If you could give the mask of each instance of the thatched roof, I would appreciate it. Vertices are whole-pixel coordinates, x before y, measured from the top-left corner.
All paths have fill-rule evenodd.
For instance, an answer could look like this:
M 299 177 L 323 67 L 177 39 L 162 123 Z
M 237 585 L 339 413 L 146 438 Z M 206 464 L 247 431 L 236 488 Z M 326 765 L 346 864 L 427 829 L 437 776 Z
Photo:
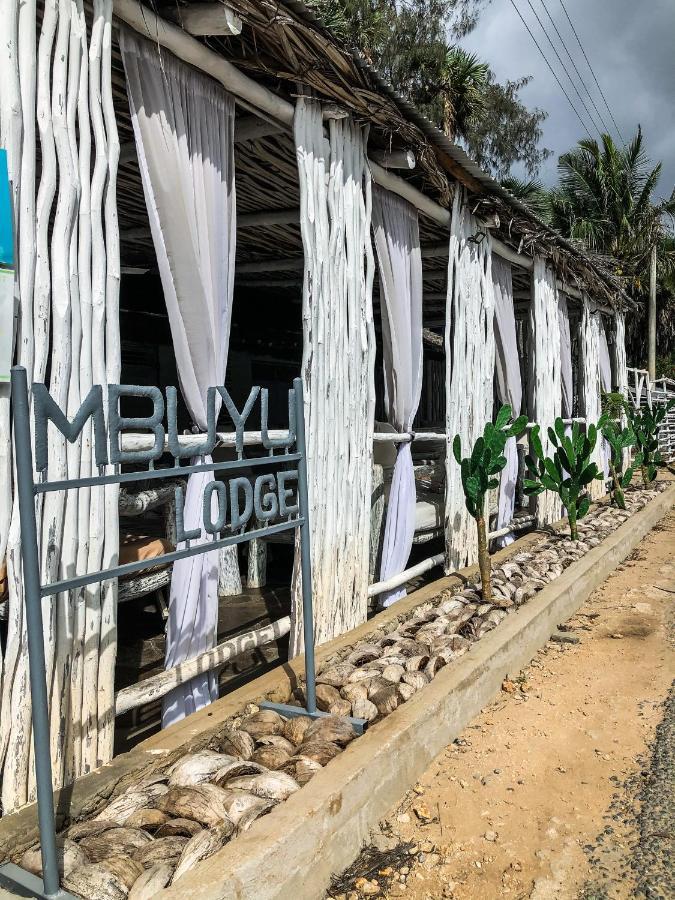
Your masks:
M 370 148 L 413 150 L 417 168 L 403 176 L 443 206 L 450 207 L 455 184 L 462 183 L 470 192 L 476 213 L 492 222 L 492 233 L 514 249 L 527 254 L 543 253 L 551 257 L 560 277 L 614 307 L 629 302 L 607 262 L 593 260 L 538 219 L 527 206 L 512 196 L 481 169 L 413 106 L 392 89 L 358 53 L 342 45 L 303 3 L 295 0 L 227 0 L 245 26 L 237 37 L 207 37 L 202 41 L 278 94 L 291 100 L 299 84 L 311 88 L 318 95 L 371 124 Z M 251 211 L 289 207 L 288 197 L 297 195 L 294 151 L 290 138 L 282 135 L 237 145 L 237 186 L 239 211 Z M 270 256 L 269 233 L 262 229 L 254 234 L 247 232 L 240 237 L 237 261 L 266 259 Z M 302 257 L 298 227 L 274 226 L 274 255 Z M 439 293 L 444 290 L 445 262 L 440 259 L 425 261 L 425 292 Z M 143 204 L 136 173 L 124 169 L 121 180 L 130 179 L 127 192 L 122 185 L 122 201 Z M 180 23 L 181 4 L 173 0 L 160 0 L 154 5 L 159 13 Z M 443 240 L 442 229 L 422 219 L 422 237 L 432 242 Z M 129 116 L 121 96 L 118 111 L 123 120 Z M 119 218 L 131 228 L 133 222 L 126 223 L 124 206 Z

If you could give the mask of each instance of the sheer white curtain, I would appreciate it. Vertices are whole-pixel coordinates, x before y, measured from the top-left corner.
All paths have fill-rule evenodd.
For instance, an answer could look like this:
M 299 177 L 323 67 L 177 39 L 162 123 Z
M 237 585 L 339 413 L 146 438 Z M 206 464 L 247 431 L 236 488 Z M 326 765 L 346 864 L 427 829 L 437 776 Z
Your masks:
M 145 199 L 170 323 L 181 390 L 194 424 L 203 432 L 206 428 L 206 395 L 208 386 L 224 384 L 230 329 L 233 288 L 236 223 L 233 138 L 234 128 L 234 101 L 220 85 L 134 33 L 123 29 L 120 38 Z M 215 645 L 217 628 L 217 552 L 210 552 L 176 562 L 173 567 L 165 665 L 168 669 L 205 651 Z M 216 677 L 204 673 L 166 696 L 163 706 L 163 726 L 167 726 L 217 698 Z M 185 529 L 200 527 L 203 489 L 213 476 L 201 473 L 189 479 L 185 504 Z
M 492 275 L 494 295 L 495 372 L 497 393 L 500 404 L 510 404 L 514 418 L 520 414 L 522 399 L 522 388 L 516 330 L 511 266 L 495 255 L 492 259 Z M 513 437 L 507 440 L 504 453 L 507 463 L 501 474 L 496 530 L 506 527 L 513 519 L 518 468 L 517 439 Z M 498 547 L 508 546 L 514 539 L 514 534 L 510 533 L 495 540 Z
M 612 389 L 612 385 L 611 362 L 609 348 L 604 323 L 602 316 L 598 313 L 599 325 L 599 365 L 600 387 L 602 393 L 610 393 Z M 605 478 L 609 478 L 609 463 L 611 451 L 609 443 L 602 437 L 602 453 L 603 469 Z
M 571 338 L 569 319 L 569 313 L 566 295 L 559 291 L 558 296 L 558 313 L 560 332 L 560 352 L 561 374 L 562 404 L 561 409 L 563 418 L 571 418 L 573 410 L 573 384 Z
M 382 317 L 385 406 L 388 421 L 399 433 L 410 430 L 419 405 L 422 385 L 422 269 L 417 210 L 404 200 L 385 189 L 372 187 L 372 219 L 379 272 Z M 416 490 L 410 442 L 398 445 L 389 498 L 383 543 L 380 579 L 385 580 L 405 569 L 413 542 L 415 524 Z M 405 587 L 383 594 L 379 604 L 385 608 L 405 595 Z

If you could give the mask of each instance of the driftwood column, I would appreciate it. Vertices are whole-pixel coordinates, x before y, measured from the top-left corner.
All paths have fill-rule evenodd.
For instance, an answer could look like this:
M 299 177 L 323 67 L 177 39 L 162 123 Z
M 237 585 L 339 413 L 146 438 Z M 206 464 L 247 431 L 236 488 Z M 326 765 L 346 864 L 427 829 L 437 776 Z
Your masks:
M 552 455 L 553 449 L 547 431 L 561 415 L 562 405 L 560 326 L 555 275 L 544 259 L 537 256 L 534 261 L 529 323 L 528 382 L 529 416 L 531 420 L 539 424 L 542 447 L 546 456 Z M 545 491 L 534 499 L 537 525 L 548 524 L 560 518 L 562 509 L 558 496 L 549 491 Z
M 459 468 L 452 454 L 452 442 L 456 433 L 461 436 L 463 452 L 467 453 L 492 416 L 495 349 L 493 324 L 494 302 L 491 266 L 491 241 L 489 235 L 481 232 L 478 221 L 470 212 L 462 191 L 458 190 L 454 198 L 450 236 L 445 338 L 446 360 L 446 492 L 445 505 L 446 573 L 475 562 L 477 558 L 477 541 L 475 525 L 466 509 Z
M 0 12 L 10 51 L 0 62 L 0 143 L 8 148 L 18 248 L 19 337 L 15 356 L 33 381 L 44 381 L 49 360 L 50 392 L 71 417 L 92 384 L 120 380 L 118 303 L 119 259 L 115 189 L 118 146 L 112 98 L 111 71 L 111 0 L 93 0 L 93 15 L 86 22 L 83 0 L 46 0 L 38 33 L 35 1 L 2 0 Z M 44 600 L 45 650 L 51 697 L 51 741 L 54 781 L 57 786 L 111 759 L 112 749 L 116 584 L 105 584 L 98 590 L 74 591 Z M 0 501 L 0 552 L 7 540 L 9 615 L 6 652 L 2 665 L 0 744 L 3 812 L 8 812 L 33 798 L 30 707 L 17 502 Z M 54 580 L 115 564 L 119 528 L 116 489 L 83 490 L 51 495 L 38 509 L 43 581 Z M 79 440 L 70 446 L 52 432 L 48 477 L 89 475 L 92 467 L 91 431 L 87 426 Z M 36 131 L 39 136 L 41 162 L 39 187 L 35 195 Z M 10 488 L 5 469 L 0 464 L 0 496 L 6 497 Z M 0 431 L 5 435 L 6 408 L 0 403 Z
M 350 118 L 329 121 L 329 139 L 324 138 L 321 105 L 316 101 L 301 96 L 297 101 L 294 126 L 301 196 L 300 219 L 305 259 L 303 298 L 303 323 L 304 341 L 302 371 L 304 386 L 309 482 L 315 635 L 319 644 L 365 621 L 367 609 L 373 421 L 374 413 L 374 343 L 372 308 L 373 257 L 370 236 L 371 194 L 366 152 L 367 132 Z M 292 655 L 302 651 L 302 629 L 298 558 L 296 553 L 293 584 Z

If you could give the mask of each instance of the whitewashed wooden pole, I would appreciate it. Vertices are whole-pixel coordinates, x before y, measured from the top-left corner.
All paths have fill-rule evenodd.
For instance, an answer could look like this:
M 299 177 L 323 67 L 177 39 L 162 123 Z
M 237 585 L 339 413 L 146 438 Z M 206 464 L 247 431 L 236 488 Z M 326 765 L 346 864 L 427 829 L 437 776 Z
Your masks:
M 80 192 L 78 216 L 78 289 L 82 334 L 79 371 L 81 397 L 87 395 L 93 383 L 92 374 L 91 227 L 90 197 L 91 191 L 91 131 L 89 109 L 89 53 L 83 0 L 77 0 L 77 21 L 81 44 L 81 61 L 77 105 L 79 144 L 79 170 Z M 83 656 L 86 610 L 84 590 L 79 590 L 76 594 L 71 657 L 71 721 L 68 733 L 68 757 L 74 778 L 82 774 L 82 722 Z M 81 488 L 78 492 L 78 545 L 76 567 L 78 572 L 88 571 L 90 504 L 90 488 Z M 82 432 L 80 462 L 80 477 L 91 476 L 92 466 L 91 425 L 89 419 Z
M 121 371 L 121 350 L 119 316 L 120 257 L 116 191 L 117 171 L 120 149 L 113 102 L 111 56 L 112 0 L 105 0 L 103 11 L 104 19 L 102 57 L 102 103 L 107 138 L 108 170 L 104 208 L 106 248 L 105 340 L 106 376 L 108 384 L 119 383 Z M 98 766 L 112 760 L 113 748 L 115 709 L 114 698 L 114 681 L 117 644 L 117 579 L 106 581 L 102 586 L 102 609 L 100 655 L 98 677 Z M 105 487 L 105 517 L 104 568 L 117 566 L 119 555 L 119 484 Z
M 94 139 L 95 157 L 91 186 L 92 314 L 91 348 L 93 384 L 106 385 L 105 350 L 105 314 L 107 269 L 103 217 L 104 192 L 108 173 L 108 156 L 101 93 L 103 35 L 105 20 L 103 0 L 95 0 L 89 52 L 89 108 Z M 96 768 L 98 757 L 98 679 L 101 624 L 101 585 L 95 584 L 85 588 L 85 616 L 82 712 L 82 771 L 86 773 Z M 105 500 L 103 487 L 91 488 L 90 501 L 88 571 L 100 571 L 103 561 Z
M 0 650 L 2 701 L 0 707 L 0 764 L 5 760 L 11 732 L 17 717 L 11 706 L 11 696 L 21 637 L 22 621 L 21 579 L 16 542 L 11 543 L 11 525 L 14 509 L 12 487 L 12 465 L 9 385 L 1 385 L 0 390 L 0 560 L 6 560 L 8 573 L 9 601 L 9 615 L 6 653 L 3 660 Z M 0 145 L 6 149 L 14 216 L 15 233 L 19 232 L 21 154 L 23 138 L 23 116 L 19 69 L 19 4 L 14 0 L 0 0 L 0 21 L 2 25 L 2 48 L 0 52 Z M 2 795 L 3 802 L 6 795 L 13 804 L 13 782 L 8 791 Z M 15 298 L 20 303 L 18 280 L 15 279 Z
M 625 313 L 619 310 L 614 317 L 615 329 L 613 346 L 615 390 L 628 400 L 628 375 L 626 355 L 625 336 Z M 622 456 L 624 469 L 629 465 L 630 455 L 630 448 L 624 448 Z M 625 424 L 626 418 L 625 413 L 622 417 L 622 423 Z
M 458 189 L 454 199 L 450 233 L 445 335 L 446 369 L 446 484 L 445 511 L 446 573 L 476 562 L 478 549 L 475 524 L 466 509 L 459 468 L 452 453 L 452 442 L 456 434 L 460 434 L 463 454 L 467 455 L 492 414 L 495 347 L 493 323 L 494 313 L 494 297 L 491 268 L 491 240 L 488 234 L 480 237 L 479 221 L 471 214 L 463 190 Z
M 540 425 L 540 437 L 545 455 L 552 455 L 553 449 L 547 430 L 562 413 L 562 393 L 560 351 L 560 329 L 555 275 L 544 258 L 536 256 L 534 262 L 529 321 L 528 378 L 529 415 L 531 420 Z M 534 499 L 537 525 L 549 524 L 559 519 L 563 511 L 558 496 L 548 490 Z

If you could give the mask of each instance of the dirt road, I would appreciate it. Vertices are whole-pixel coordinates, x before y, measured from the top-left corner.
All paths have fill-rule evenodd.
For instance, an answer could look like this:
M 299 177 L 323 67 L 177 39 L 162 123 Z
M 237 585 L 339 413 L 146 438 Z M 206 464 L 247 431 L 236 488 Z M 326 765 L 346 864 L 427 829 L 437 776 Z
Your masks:
M 673 740 L 675 701 L 667 702 L 674 674 L 673 625 L 675 621 L 675 514 L 669 515 L 563 628 L 574 643 L 549 643 L 526 671 L 510 675 L 498 700 L 432 763 L 418 784 L 384 822 L 375 843 L 389 853 L 366 864 L 363 858 L 331 896 L 359 897 L 368 894 L 417 900 L 486 900 L 501 897 L 547 900 L 605 900 L 632 897 L 675 898 L 673 838 Z

